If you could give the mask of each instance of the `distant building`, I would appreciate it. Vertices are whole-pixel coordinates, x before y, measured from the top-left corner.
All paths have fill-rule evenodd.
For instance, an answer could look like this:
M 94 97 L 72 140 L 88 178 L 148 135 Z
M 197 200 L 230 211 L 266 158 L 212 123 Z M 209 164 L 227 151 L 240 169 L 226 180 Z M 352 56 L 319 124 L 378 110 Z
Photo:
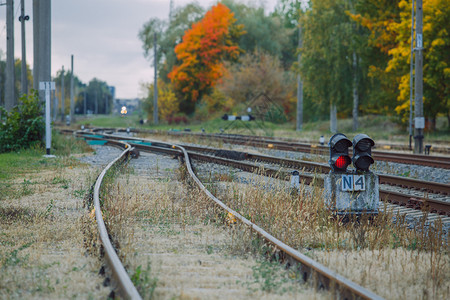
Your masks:
M 127 111 L 127 114 L 130 114 L 140 108 L 140 101 L 139 97 L 134 99 L 114 99 L 113 102 L 114 103 L 113 108 L 113 113 L 116 114 L 120 114 L 122 107 L 125 106 Z

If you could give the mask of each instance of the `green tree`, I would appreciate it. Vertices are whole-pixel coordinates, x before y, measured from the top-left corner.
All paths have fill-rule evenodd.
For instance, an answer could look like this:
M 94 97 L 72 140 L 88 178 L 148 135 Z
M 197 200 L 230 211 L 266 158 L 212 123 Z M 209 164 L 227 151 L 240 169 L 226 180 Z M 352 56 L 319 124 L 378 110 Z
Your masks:
M 349 8 L 348 2 L 343 0 L 311 0 L 309 8 L 301 18 L 300 22 L 303 32 L 303 46 L 300 50 L 302 54 L 302 60 L 300 69 L 304 86 L 304 90 L 308 95 L 323 111 L 328 107 L 332 108 L 338 107 L 340 115 L 349 114 L 352 101 L 353 68 L 352 57 L 353 53 L 352 44 L 352 24 L 346 12 Z M 333 121 L 333 114 L 330 115 Z
M 256 51 L 261 51 L 267 53 L 280 59 L 284 67 L 288 69 L 296 58 L 297 36 L 295 26 L 286 26 L 283 17 L 277 14 L 267 15 L 263 7 L 255 6 L 257 5 L 238 3 L 233 0 L 222 1 L 235 15 L 238 24 L 242 24 L 245 32 L 239 39 L 239 47 L 246 53 L 253 53 Z
M 107 114 L 111 112 L 112 108 L 112 96 L 107 83 L 96 78 L 93 78 L 88 84 L 85 88 L 86 94 L 86 102 L 87 110 L 91 111 L 95 114 Z M 76 106 L 80 112 L 83 111 L 84 92 L 79 94 L 78 101 L 76 102 Z
M 204 9 L 198 4 L 194 2 L 186 5 L 186 6 L 176 8 L 171 19 L 167 20 L 157 18 L 153 18 L 144 24 L 139 33 L 139 37 L 143 44 L 144 56 L 151 61 L 151 64 L 155 63 L 153 57 L 154 53 L 154 34 L 157 33 L 157 57 L 159 78 L 163 80 L 167 83 L 170 81 L 167 76 L 171 72 L 177 61 L 176 55 L 174 51 L 176 45 L 180 43 L 185 32 L 185 31 L 189 29 L 193 23 L 197 22 L 204 15 Z

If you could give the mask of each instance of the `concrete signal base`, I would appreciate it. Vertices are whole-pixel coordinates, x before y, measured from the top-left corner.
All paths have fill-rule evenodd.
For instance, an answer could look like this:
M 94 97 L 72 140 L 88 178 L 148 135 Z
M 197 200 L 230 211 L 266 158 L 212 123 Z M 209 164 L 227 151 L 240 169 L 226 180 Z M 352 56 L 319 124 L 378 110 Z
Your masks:
M 378 176 L 371 172 L 358 173 L 354 172 L 338 173 L 330 173 L 324 176 L 324 197 L 326 206 L 333 212 L 342 215 L 354 215 L 367 214 L 371 215 L 378 214 L 379 198 L 379 183 Z

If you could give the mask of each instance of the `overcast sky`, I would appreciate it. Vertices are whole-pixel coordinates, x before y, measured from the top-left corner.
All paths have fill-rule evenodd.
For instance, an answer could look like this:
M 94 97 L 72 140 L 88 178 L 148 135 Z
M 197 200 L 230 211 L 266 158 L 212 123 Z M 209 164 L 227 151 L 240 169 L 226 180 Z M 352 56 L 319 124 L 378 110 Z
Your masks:
M 74 73 L 82 82 L 87 83 L 94 77 L 107 82 L 109 85 L 116 86 L 116 98 L 133 98 L 142 96 L 141 83 L 153 81 L 153 69 L 143 55 L 142 44 L 138 37 L 138 33 L 145 22 L 154 17 L 167 20 L 169 12 L 170 0 L 57 0 L 52 2 L 52 77 L 64 66 L 65 71 L 70 69 L 70 56 L 74 54 Z M 33 64 L 32 15 L 32 0 L 25 0 L 25 14 L 29 15 L 31 19 L 26 22 L 26 40 L 27 62 L 32 68 Z M 15 58 L 21 58 L 21 25 L 18 19 L 20 12 L 20 0 L 14 0 L 15 14 L 14 30 L 15 34 Z M 6 53 L 6 6 L 0 6 L 0 50 L 2 54 L 1 59 L 5 61 Z M 250 2 L 263 2 L 268 12 L 273 10 L 277 0 L 254 0 Z M 196 0 L 199 4 L 206 8 L 217 2 L 216 0 Z M 174 0 L 175 7 L 182 6 L 193 1 L 187 0 Z M 1 4 L 7 0 L 0 0 Z M 241 1 L 247 3 L 250 1 Z

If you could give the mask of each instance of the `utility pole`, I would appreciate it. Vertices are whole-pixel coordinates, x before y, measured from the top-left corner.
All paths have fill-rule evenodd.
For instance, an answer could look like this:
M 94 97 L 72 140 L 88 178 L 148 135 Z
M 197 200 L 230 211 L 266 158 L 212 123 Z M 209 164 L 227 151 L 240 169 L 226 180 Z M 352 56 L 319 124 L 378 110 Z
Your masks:
M 105 113 L 106 115 L 110 114 L 108 113 L 109 107 L 108 98 L 108 94 L 105 94 Z
M 25 21 L 29 21 L 29 16 L 25 14 L 24 0 L 21 0 L 21 17 L 20 15 L 19 20 L 21 23 L 21 37 L 22 51 L 21 72 L 21 91 L 22 95 L 28 93 L 28 82 L 27 78 L 26 57 L 26 49 L 25 28 Z
M 303 87 L 301 77 L 299 72 L 297 75 L 297 118 L 296 131 L 300 131 L 302 130 L 303 120 Z M 301 60 L 302 36 L 301 37 L 302 29 L 299 25 L 298 31 L 299 29 L 298 40 L 298 47 L 299 51 L 298 58 L 298 64 L 300 68 Z
M 65 114 L 65 93 L 64 86 L 65 88 L 64 79 L 65 75 L 64 74 L 64 66 L 62 66 L 61 79 L 61 122 L 65 123 L 64 122 Z
M 15 95 L 15 80 L 14 57 L 14 0 L 7 0 L 6 4 L 7 6 L 6 11 L 7 9 L 7 51 L 6 72 L 5 95 L 5 109 L 10 112 L 16 104 Z
M 84 108 L 83 112 L 85 116 L 87 114 L 86 109 L 86 87 L 84 90 L 84 95 L 83 110 Z
M 75 56 L 71 55 L 71 69 L 70 88 L 70 117 L 71 123 L 75 121 L 74 116 L 74 70 L 74 57 Z
M 412 150 L 412 135 L 413 137 L 412 125 L 413 111 L 412 113 L 413 93 L 413 84 L 414 56 L 414 0 L 412 0 L 411 21 L 411 33 L 410 58 L 410 106 L 409 127 L 409 149 Z
M 423 154 L 423 142 L 424 136 L 423 136 L 425 124 L 423 110 L 423 11 L 422 0 L 416 0 L 416 28 L 415 71 L 415 120 L 414 153 Z
M 35 89 L 39 90 L 39 82 L 51 82 L 51 0 L 40 0 L 38 1 L 33 1 L 33 30 L 34 52 L 34 68 L 33 72 L 34 78 L 34 83 L 33 85 Z
M 33 87 L 35 90 L 39 90 L 38 69 L 39 71 L 39 59 L 37 59 L 39 56 L 39 44 L 39 11 L 40 1 L 33 1 L 33 59 Z
M 157 125 L 158 123 L 158 95 L 157 76 L 157 35 L 155 31 L 154 36 L 154 97 L 153 114 L 154 124 Z
M 174 10 L 174 5 L 173 0 L 170 0 L 170 4 L 169 17 L 169 22 L 172 21 Z
M 94 112 L 97 116 L 98 112 L 98 104 L 97 91 L 95 91 L 95 110 Z

